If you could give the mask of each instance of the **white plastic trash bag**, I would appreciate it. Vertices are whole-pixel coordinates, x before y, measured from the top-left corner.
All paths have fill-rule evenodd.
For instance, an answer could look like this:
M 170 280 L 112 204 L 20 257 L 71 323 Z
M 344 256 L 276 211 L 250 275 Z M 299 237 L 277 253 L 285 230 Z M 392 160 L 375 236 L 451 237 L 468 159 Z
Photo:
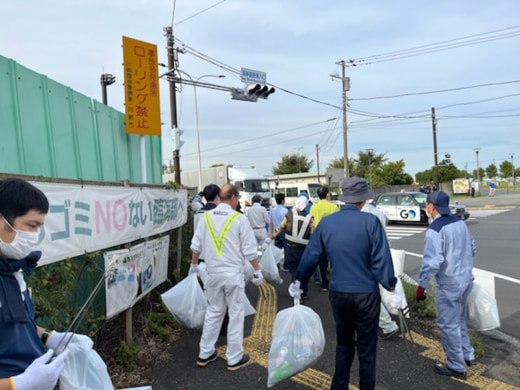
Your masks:
M 324 331 L 320 317 L 310 308 L 299 304 L 299 300 L 295 300 L 295 306 L 278 312 L 275 319 L 271 344 L 268 356 L 268 387 L 271 387 L 278 382 L 293 376 L 309 367 L 316 362 L 324 351 L 325 341 Z
M 272 253 L 276 264 L 279 264 L 283 255 L 283 250 L 279 248 L 274 244 L 274 240 L 272 240 L 269 244 L 265 244 L 265 242 L 262 246 L 262 252 L 265 253 L 269 249 Z
M 244 316 L 247 316 L 256 314 L 256 310 L 255 309 L 250 302 L 245 292 L 245 290 L 243 290 L 243 300 L 244 312 Z
M 472 289 L 468 296 L 465 307 L 465 315 L 468 326 L 477 330 L 488 330 L 500 327 L 500 321 L 496 299 L 488 292 L 474 281 Z
M 395 249 L 391 248 L 390 250 L 394 269 L 395 276 L 397 277 L 401 276 L 404 272 L 405 256 L 405 250 L 399 249 Z
M 280 276 L 277 264 L 275 258 L 274 252 L 272 249 L 274 245 L 268 245 L 260 260 L 260 266 L 262 273 L 265 280 L 275 284 L 281 284 L 283 281 Z
M 397 310 L 389 308 L 389 299 L 390 293 L 386 289 L 379 285 L 380 293 L 382 302 L 384 306 L 390 314 L 397 315 Z M 402 302 L 400 309 L 405 309 L 408 305 L 406 297 L 402 283 L 400 278 L 398 276 L 395 288 L 398 295 L 400 295 Z M 409 318 L 409 312 L 408 310 L 405 317 Z
M 105 364 L 97 352 L 92 348 L 93 344 L 91 339 L 80 339 L 79 343 L 70 344 L 67 347 L 69 354 L 65 362 L 64 368 L 60 374 L 59 386 L 60 390 L 114 390 L 113 386 Z
M 161 295 L 161 297 L 165 305 L 174 316 L 181 326 L 192 329 L 202 329 L 206 310 L 208 304 L 204 293 L 198 281 L 196 274 L 192 274 L 187 277 L 169 290 Z

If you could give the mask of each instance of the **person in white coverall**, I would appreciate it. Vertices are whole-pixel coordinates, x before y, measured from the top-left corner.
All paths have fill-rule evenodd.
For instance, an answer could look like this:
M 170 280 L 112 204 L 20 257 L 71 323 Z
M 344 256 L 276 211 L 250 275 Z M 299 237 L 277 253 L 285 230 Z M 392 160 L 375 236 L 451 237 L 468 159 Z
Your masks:
M 263 245 L 267 237 L 266 225 L 269 224 L 269 215 L 266 209 L 260 205 L 262 199 L 260 195 L 255 195 L 252 199 L 253 203 L 252 207 L 246 209 L 246 214 L 252 228 L 258 245 Z
M 381 309 L 379 319 L 379 327 L 381 330 L 381 334 L 377 336 L 382 340 L 386 340 L 398 334 L 399 334 L 399 328 L 386 309 L 383 303 L 381 303 Z M 387 218 L 384 213 L 373 205 L 372 200 L 368 200 L 362 208 L 361 211 L 370 213 L 378 217 L 384 230 L 386 235 Z
M 243 300 L 245 283 L 244 278 L 244 261 L 250 261 L 254 269 L 253 284 L 261 285 L 263 278 L 257 257 L 257 245 L 253 232 L 247 219 L 244 215 L 234 211 L 239 201 L 239 193 L 236 186 L 226 183 L 222 188 L 220 194 L 221 203 L 214 209 L 204 213 L 204 220 L 199 224 L 191 242 L 192 258 L 189 274 L 198 272 L 198 257 L 204 257 L 207 267 L 208 278 L 205 286 L 208 302 L 200 344 L 200 349 L 197 363 L 198 367 L 204 367 L 218 358 L 215 346 L 224 317 L 227 309 L 229 316 L 229 323 L 227 333 L 227 348 L 226 353 L 228 370 L 235 371 L 249 362 L 249 356 L 244 354 L 243 345 L 244 321 L 244 309 Z

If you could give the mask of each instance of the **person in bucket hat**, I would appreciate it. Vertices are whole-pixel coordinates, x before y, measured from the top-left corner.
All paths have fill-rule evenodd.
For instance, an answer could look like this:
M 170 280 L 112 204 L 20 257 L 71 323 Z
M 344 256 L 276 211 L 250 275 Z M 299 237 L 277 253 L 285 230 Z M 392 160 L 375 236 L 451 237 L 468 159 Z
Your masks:
M 327 216 L 322 219 L 311 237 L 296 273 L 296 281 L 289 286 L 289 293 L 296 298 L 300 292 L 300 282 L 307 282 L 319 262 L 322 255 L 327 255 L 331 269 L 331 280 L 329 284 L 329 299 L 335 321 L 337 338 L 335 371 L 330 389 L 345 389 L 349 387 L 351 365 L 356 351 L 359 359 L 359 389 L 375 389 L 377 341 L 381 298 L 379 290 L 379 284 L 391 292 L 391 307 L 397 309 L 401 304 L 401 298 L 395 291 L 397 280 L 394 275 L 394 270 L 390 250 L 384 229 L 376 216 L 360 211 L 367 199 L 373 198 L 373 194 L 365 180 L 359 177 L 351 177 L 342 182 L 342 194 L 338 199 L 346 203 L 340 211 Z

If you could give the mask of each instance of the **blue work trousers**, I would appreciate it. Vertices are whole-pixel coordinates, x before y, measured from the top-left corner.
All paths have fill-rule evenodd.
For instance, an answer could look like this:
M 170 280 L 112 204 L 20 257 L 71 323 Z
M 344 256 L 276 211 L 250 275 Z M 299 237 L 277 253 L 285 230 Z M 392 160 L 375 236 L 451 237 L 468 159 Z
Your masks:
M 442 286 L 437 285 L 436 289 L 437 309 L 437 320 L 438 326 L 441 332 L 441 342 L 447 358 L 447 366 L 451 369 L 460 372 L 466 372 L 466 367 L 465 360 L 474 360 L 474 350 L 471 345 L 468 334 L 466 319 L 464 315 L 464 310 L 465 304 L 473 283 L 471 281 L 466 283 L 462 283 L 458 285 Z

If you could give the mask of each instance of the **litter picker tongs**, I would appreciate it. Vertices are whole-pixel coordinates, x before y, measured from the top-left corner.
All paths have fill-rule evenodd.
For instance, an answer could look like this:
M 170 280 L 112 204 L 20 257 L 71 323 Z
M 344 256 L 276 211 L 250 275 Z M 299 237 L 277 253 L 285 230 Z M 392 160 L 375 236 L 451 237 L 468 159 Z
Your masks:
M 56 356 L 56 352 L 62 345 L 64 343 L 64 349 L 66 348 L 72 339 L 76 330 L 83 319 L 83 315 L 85 311 L 91 304 L 103 285 L 106 279 L 108 272 L 112 269 L 120 255 L 114 254 L 111 259 L 98 283 L 93 290 L 70 324 L 66 330 L 65 336 L 61 339 L 56 348 L 54 352 Z
M 407 323 L 406 319 L 406 315 L 409 315 L 410 311 L 410 307 L 406 306 L 404 309 L 400 308 L 398 309 L 397 314 L 399 323 L 399 327 L 403 337 L 406 342 L 407 338 L 407 333 L 409 339 L 413 346 L 414 345 L 415 345 L 412 334 L 409 329 Z M 407 342 L 406 345 L 407 353 L 409 354 L 409 350 Z

